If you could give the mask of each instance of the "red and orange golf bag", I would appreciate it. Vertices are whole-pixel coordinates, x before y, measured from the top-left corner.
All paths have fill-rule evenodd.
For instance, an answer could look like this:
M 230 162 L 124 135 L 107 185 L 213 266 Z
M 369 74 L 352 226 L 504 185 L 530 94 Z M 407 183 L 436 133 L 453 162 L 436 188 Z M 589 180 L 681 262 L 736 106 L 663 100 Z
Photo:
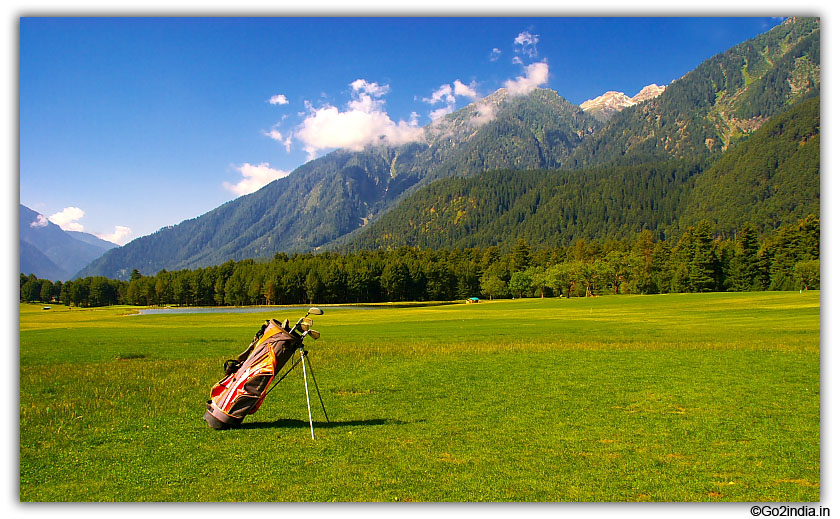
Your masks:
M 211 388 L 210 398 L 206 403 L 205 421 L 214 429 L 223 429 L 239 426 L 247 415 L 255 413 L 261 406 L 277 374 L 289 360 L 296 351 L 300 351 L 301 356 L 278 382 L 299 363 L 303 364 L 304 380 L 306 385 L 306 365 L 308 361 L 307 353 L 303 348 L 303 340 L 307 335 L 317 339 L 321 334 L 310 329 L 312 321 L 306 317 L 311 313 L 317 315 L 324 313 L 320 309 L 313 308 L 293 327 L 289 326 L 288 319 L 282 324 L 274 318 L 265 322 L 255 336 L 249 347 L 235 359 L 230 359 L 224 363 L 225 377 Z M 314 382 L 314 374 L 309 363 L 311 377 Z M 309 407 L 308 385 L 307 387 L 307 406 Z

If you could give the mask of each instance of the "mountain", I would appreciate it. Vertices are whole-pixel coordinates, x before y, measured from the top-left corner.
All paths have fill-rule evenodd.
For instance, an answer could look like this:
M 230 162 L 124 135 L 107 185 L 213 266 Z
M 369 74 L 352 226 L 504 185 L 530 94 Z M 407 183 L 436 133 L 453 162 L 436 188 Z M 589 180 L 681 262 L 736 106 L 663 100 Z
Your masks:
M 803 99 L 820 94 L 820 21 L 812 18 L 791 18 L 767 32 L 734 47 L 701 63 L 698 67 L 672 83 L 656 98 L 622 110 L 609 119 L 602 130 L 579 146 L 566 164 L 574 169 L 619 161 L 623 163 L 640 163 L 718 153 L 748 136 L 771 117 L 784 111 Z
M 658 96 L 665 90 L 666 86 L 659 86 L 654 83 L 645 87 L 637 94 L 631 98 L 622 92 L 610 91 L 594 99 L 585 101 L 581 104 L 581 108 L 586 112 L 604 122 L 617 113 L 625 109 Z
M 73 238 L 80 241 L 94 246 L 103 250 L 103 253 L 108 250 L 118 247 L 119 245 L 100 238 L 92 234 L 78 231 L 64 231 Z
M 431 204 L 433 194 L 425 188 L 442 190 L 440 194 L 475 189 L 478 213 L 464 205 L 460 218 L 476 216 L 467 229 L 475 241 L 529 220 L 528 239 L 571 239 L 575 236 L 608 236 L 651 224 L 665 235 L 687 218 L 683 211 L 700 211 L 699 194 L 690 200 L 693 186 L 718 159 L 724 158 L 771 119 L 820 94 L 819 19 L 792 19 L 705 62 L 664 89 L 651 85 L 629 100 L 634 103 L 603 121 L 548 89 L 537 89 L 526 95 L 513 95 L 504 88 L 425 127 L 423 140 L 399 146 L 379 145 L 356 151 L 338 150 L 300 166 L 288 176 L 193 219 L 168 227 L 107 252 L 79 273 L 84 276 L 97 275 L 125 279 L 135 267 L 145 274 L 219 264 L 225 261 L 271 256 L 277 252 L 311 251 L 357 243 L 356 238 L 370 240 L 374 222 L 388 222 L 392 211 L 403 217 L 392 233 L 413 236 L 405 225 L 427 221 L 396 206 L 416 194 Z M 443 233 L 429 242 L 446 243 Z M 482 176 L 500 185 L 484 186 Z M 627 102 L 616 96 L 615 107 Z M 440 211 L 440 206 L 429 205 L 428 210 Z
M 70 276 L 67 271 L 58 266 L 53 262 L 43 253 L 33 245 L 21 239 L 20 244 L 20 273 L 33 274 L 40 279 L 59 280 L 68 280 Z
M 595 167 L 583 170 L 549 171 L 499 171 L 468 178 L 446 178 L 420 189 L 369 226 L 353 234 L 342 247 L 346 251 L 407 246 L 426 248 L 460 248 L 498 246 L 509 251 L 521 237 L 540 245 L 567 246 L 577 239 L 620 239 L 649 228 L 661 238 L 676 236 L 707 218 L 718 231 L 731 235 L 749 221 L 765 235 L 783 225 L 791 225 L 811 214 L 819 214 L 820 158 L 820 99 L 814 97 L 773 118 L 747 140 L 733 146 L 717 160 L 675 160 L 637 165 Z
M 663 93 L 667 87 L 654 84 L 651 84 L 644 87 L 641 91 L 631 98 L 631 101 L 635 104 L 657 97 Z
M 69 280 L 80 270 L 108 250 L 118 246 L 86 233 L 65 231 L 42 215 L 21 204 L 20 209 L 20 271 L 25 274 L 34 274 L 39 278 L 55 280 Z
M 286 177 L 275 181 L 256 192 L 231 201 L 201 216 L 137 239 L 118 249 L 111 250 L 82 271 L 82 276 L 97 275 L 125 279 L 135 267 L 145 274 L 153 274 L 164 268 L 170 270 L 214 265 L 228 260 L 270 256 L 279 251 L 305 251 L 320 247 L 363 226 L 390 207 L 404 195 L 437 179 L 505 168 L 529 169 L 562 167 L 576 147 L 599 128 L 601 123 L 552 91 L 539 89 L 527 95 L 512 95 L 503 88 L 492 94 L 427 126 L 424 141 L 397 146 L 374 146 L 359 152 L 338 150 L 302 165 Z

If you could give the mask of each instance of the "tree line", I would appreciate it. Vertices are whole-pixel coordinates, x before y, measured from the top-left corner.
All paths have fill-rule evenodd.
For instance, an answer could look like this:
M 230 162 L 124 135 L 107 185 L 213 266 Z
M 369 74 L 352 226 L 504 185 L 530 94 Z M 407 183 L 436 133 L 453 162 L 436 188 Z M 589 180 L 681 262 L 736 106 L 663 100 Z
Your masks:
M 25 302 L 52 302 L 81 307 L 121 304 L 149 306 L 164 305 L 215 306 L 346 303 L 467 299 L 471 297 L 498 298 L 541 297 L 574 297 L 610 294 L 818 289 L 820 277 L 819 258 L 819 218 L 811 215 L 794 224 L 784 226 L 761 241 L 755 227 L 747 222 L 733 238 L 713 235 L 711 224 L 705 220 L 683 233 L 678 239 L 656 241 L 652 232 L 645 230 L 631 238 L 618 240 L 579 240 L 569 247 L 535 247 L 521 239 L 507 251 L 497 246 L 459 250 L 436 250 L 404 247 L 347 253 L 277 253 L 271 260 L 259 261 L 250 259 L 197 269 L 173 271 L 162 270 L 152 277 L 133 270 L 129 282 L 92 276 L 58 283 L 20 274 L 20 301 Z

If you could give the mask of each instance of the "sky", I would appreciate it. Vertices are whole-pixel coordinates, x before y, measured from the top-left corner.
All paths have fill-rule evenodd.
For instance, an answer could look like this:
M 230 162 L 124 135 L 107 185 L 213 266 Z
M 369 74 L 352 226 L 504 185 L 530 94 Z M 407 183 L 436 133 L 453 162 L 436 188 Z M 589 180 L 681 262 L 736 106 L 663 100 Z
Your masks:
M 780 23 L 783 18 L 621 18 L 503 17 L 481 18 L 65 18 L 24 17 L 20 19 L 20 202 L 67 230 L 82 230 L 120 244 L 199 215 L 288 174 L 305 162 L 339 148 L 358 149 L 378 138 L 397 144 L 415 139 L 424 125 L 502 87 L 518 89 L 550 88 L 576 105 L 614 89 L 632 96 L 648 84 L 668 85 L 707 59 Z

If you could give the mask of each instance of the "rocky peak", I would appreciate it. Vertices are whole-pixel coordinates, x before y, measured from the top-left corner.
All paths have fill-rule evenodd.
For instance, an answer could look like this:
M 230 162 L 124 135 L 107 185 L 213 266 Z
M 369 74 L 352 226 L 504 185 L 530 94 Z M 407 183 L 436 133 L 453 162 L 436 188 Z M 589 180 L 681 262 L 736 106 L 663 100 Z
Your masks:
M 665 90 L 666 86 L 659 86 L 654 83 L 645 87 L 637 94 L 631 98 L 622 92 L 613 91 L 609 91 L 594 99 L 588 100 L 581 104 L 581 109 L 602 120 L 608 119 L 613 115 L 629 107 L 658 96 Z
M 586 101 L 580 105 L 584 111 L 598 110 L 596 109 L 620 111 L 625 108 L 634 104 L 635 104 L 629 97 L 622 92 L 613 91 L 609 91 L 594 99 Z
M 633 103 L 638 103 L 657 97 L 665 91 L 666 87 L 653 84 L 651 84 L 646 86 L 637 94 L 632 98 Z

